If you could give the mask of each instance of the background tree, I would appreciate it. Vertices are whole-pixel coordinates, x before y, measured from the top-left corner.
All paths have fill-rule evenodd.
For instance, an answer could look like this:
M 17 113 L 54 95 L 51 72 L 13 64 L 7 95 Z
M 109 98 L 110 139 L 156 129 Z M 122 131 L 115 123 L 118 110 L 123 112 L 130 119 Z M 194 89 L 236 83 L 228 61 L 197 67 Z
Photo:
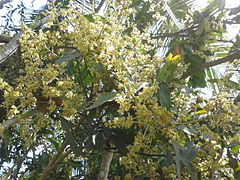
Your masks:
M 239 48 L 239 36 L 231 40 L 223 39 L 227 24 L 239 23 L 239 12 L 237 8 L 231 9 L 224 8 L 224 1 L 211 1 L 208 6 L 199 11 L 192 11 L 191 6 L 194 1 L 154 1 L 134 0 L 113 2 L 97 1 L 57 1 L 50 3 L 40 12 L 33 16 L 33 20 L 21 25 L 17 30 L 18 34 L 11 38 L 2 34 L 1 42 L 6 44 L 1 50 L 0 60 L 1 72 L 0 86 L 1 90 L 1 150 L 0 160 L 3 165 L 9 164 L 9 167 L 1 166 L 1 178 L 56 179 L 133 179 L 211 179 L 216 178 L 239 179 L 239 105 L 238 100 L 239 84 L 232 77 L 238 78 L 240 53 Z M 231 65 L 226 76 L 217 77 L 211 68 L 224 63 Z M 202 89 L 211 83 L 213 88 L 212 96 L 203 98 Z

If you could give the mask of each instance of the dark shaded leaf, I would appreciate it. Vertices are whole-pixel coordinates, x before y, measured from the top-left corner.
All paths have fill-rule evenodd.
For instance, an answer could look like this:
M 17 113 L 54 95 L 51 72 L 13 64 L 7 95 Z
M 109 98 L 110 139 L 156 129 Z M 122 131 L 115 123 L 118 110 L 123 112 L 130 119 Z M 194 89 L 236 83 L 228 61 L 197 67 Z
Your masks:
M 149 178 L 146 173 L 144 174 L 143 174 L 139 176 L 134 177 L 134 180 L 148 180 Z
M 40 158 L 40 161 L 42 168 L 48 167 L 46 166 L 48 165 L 50 156 L 45 152 L 43 152 Z
M 229 79 L 230 80 L 224 81 L 224 85 L 229 88 L 233 88 L 237 90 L 240 90 L 240 86 L 239 83 L 237 83 Z
M 190 175 L 192 180 L 198 180 L 197 175 L 191 163 L 192 161 L 195 157 L 198 150 L 196 146 L 195 146 L 193 142 L 189 141 L 187 141 L 184 147 L 182 147 L 176 142 L 173 143 L 173 147 L 176 155 L 176 158 L 177 172 L 179 180 L 181 177 L 181 163 L 185 164 L 184 165 L 187 169 Z
M 71 122 L 64 119 L 61 119 L 61 122 L 63 130 L 67 133 L 65 135 L 66 141 L 70 146 L 73 151 L 73 152 L 76 156 L 80 156 L 81 154 L 80 148 L 78 146 L 73 135 L 71 131 L 71 129 L 74 125 Z
M 206 75 L 204 70 L 200 70 L 202 71 L 199 71 L 193 74 L 190 78 L 188 82 L 188 85 L 194 88 L 198 87 L 203 88 L 207 86 L 206 79 L 205 81 Z
M 61 119 L 61 122 L 63 130 L 68 131 L 69 130 L 74 126 L 73 123 L 67 120 L 63 119 Z
M 75 140 L 74 137 L 70 131 L 67 131 L 66 134 L 66 140 L 67 142 L 70 146 L 73 152 L 76 156 L 80 156 L 81 154 L 82 153 Z
M 104 149 L 104 146 L 106 142 L 104 138 L 102 133 L 98 133 L 95 138 L 95 147 L 98 153 L 102 153 Z
M 128 151 L 127 146 L 123 137 L 124 136 L 119 136 L 120 134 L 118 136 L 115 134 L 113 134 L 109 137 L 113 143 L 116 147 L 120 154 L 125 155 L 126 155 Z
M 18 174 L 24 160 L 24 157 L 20 157 L 17 161 L 17 165 L 16 174 Z

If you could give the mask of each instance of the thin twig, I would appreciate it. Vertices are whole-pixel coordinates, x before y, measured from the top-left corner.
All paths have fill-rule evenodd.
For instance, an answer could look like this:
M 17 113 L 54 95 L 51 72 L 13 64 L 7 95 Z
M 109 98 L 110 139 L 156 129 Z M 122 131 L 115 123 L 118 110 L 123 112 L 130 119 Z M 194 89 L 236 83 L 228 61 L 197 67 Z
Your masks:
M 21 33 L 16 34 L 9 42 L 8 42 L 4 48 L 0 50 L 0 63 L 4 62 L 5 60 L 17 50 L 18 46 L 19 46 L 18 41 L 20 37 Z
M 8 128 L 19 121 L 19 120 L 27 118 L 36 114 L 37 114 L 38 111 L 34 109 L 35 110 L 30 110 L 25 113 L 20 117 L 15 117 L 11 119 L 9 119 L 1 123 L 0 126 L 1 127 L 0 130 L 0 137 L 2 133 L 6 128 Z
M 69 151 L 60 159 L 58 160 L 60 161 L 57 161 L 60 156 L 66 147 L 67 146 L 67 142 L 66 141 L 64 142 L 63 143 L 61 147 L 57 153 L 57 154 L 54 155 L 49 163 L 47 167 L 44 171 L 40 178 L 37 180 L 45 180 L 51 171 L 66 157 L 71 151 Z
M 238 51 L 230 55 L 217 60 L 203 63 L 198 66 L 193 67 L 193 68 L 188 71 L 184 73 L 183 74 L 181 78 L 181 79 L 185 79 L 190 76 L 199 71 L 205 68 L 213 67 L 214 66 L 227 62 L 231 62 L 235 60 L 236 59 L 240 59 L 240 50 L 238 50 Z

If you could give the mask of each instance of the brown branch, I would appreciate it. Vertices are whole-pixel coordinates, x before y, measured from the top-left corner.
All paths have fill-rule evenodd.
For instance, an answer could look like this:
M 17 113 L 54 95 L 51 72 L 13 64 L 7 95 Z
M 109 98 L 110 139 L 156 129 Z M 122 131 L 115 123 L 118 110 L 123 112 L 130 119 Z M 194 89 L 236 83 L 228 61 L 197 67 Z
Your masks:
M 238 50 L 238 51 L 230 55 L 217 60 L 203 63 L 198 66 L 193 67 L 193 68 L 188 71 L 184 73 L 183 74 L 181 78 L 181 79 L 185 79 L 190 76 L 199 71 L 205 68 L 213 67 L 214 66 L 227 62 L 231 62 L 235 60 L 236 59 L 240 59 L 240 50 Z
M 4 35 L 0 35 L 0 43 L 7 43 L 13 38 L 5 35 Z
M 0 50 L 0 63 L 4 62 L 6 59 L 16 51 L 19 45 L 18 42 L 19 38 L 21 34 L 20 32 L 19 34 L 17 34 L 6 44 L 4 48 Z
M 20 117 L 15 117 L 11 119 L 9 119 L 5 121 L 0 124 L 0 136 L 1 136 L 4 130 L 8 128 L 14 124 L 16 124 L 20 119 L 24 119 L 34 115 L 37 114 L 38 111 L 34 109 L 35 110 L 30 110 L 26 112 Z
M 101 1 L 98 6 L 99 7 L 95 8 L 95 13 L 98 13 L 103 5 L 105 1 L 106 0 L 101 0 Z
M 62 161 L 64 159 L 73 151 L 71 150 L 70 150 L 65 154 L 62 156 L 61 155 L 64 150 L 68 144 L 66 140 L 65 140 L 62 145 L 58 152 L 53 156 L 47 167 L 44 171 L 41 176 L 38 180 L 45 180 L 47 178 L 51 171 L 55 169 Z M 74 132 L 76 132 L 77 131 L 79 126 L 83 121 L 84 119 L 80 118 L 82 119 L 77 123 L 76 128 L 75 130 L 74 128 Z M 80 148 L 84 148 L 86 146 L 80 146 L 82 147 L 78 147 Z
M 44 174 L 38 179 L 41 180 L 45 180 L 51 171 L 57 167 L 72 151 L 70 150 L 67 152 L 56 161 L 44 171 Z
M 37 180 L 45 180 L 51 171 L 66 157 L 72 152 L 70 151 L 68 151 L 64 156 L 59 159 L 60 156 L 66 147 L 67 146 L 67 142 L 65 140 L 62 145 L 58 152 L 53 156 L 47 167 L 44 171 L 40 178 Z

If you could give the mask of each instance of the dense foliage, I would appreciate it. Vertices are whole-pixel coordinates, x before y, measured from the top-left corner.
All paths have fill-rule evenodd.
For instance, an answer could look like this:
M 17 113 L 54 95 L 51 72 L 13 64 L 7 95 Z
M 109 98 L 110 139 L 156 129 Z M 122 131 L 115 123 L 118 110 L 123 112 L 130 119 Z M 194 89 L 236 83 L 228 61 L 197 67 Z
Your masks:
M 223 38 L 229 23 L 240 24 L 239 11 L 235 9 L 225 9 L 223 1 L 219 0 L 211 1 L 205 9 L 193 11 L 190 1 L 169 0 L 169 1 L 122 0 L 114 2 L 102 2 L 98 5 L 106 9 L 98 14 L 99 8 L 94 8 L 94 2 L 90 1 L 90 6 L 77 2 L 62 1 L 51 3 L 35 18 L 47 20 L 41 25 L 35 22 L 28 24 L 22 24 L 18 50 L 1 62 L 0 87 L 1 106 L 0 147 L 1 175 L 3 179 L 11 178 L 26 179 L 107 179 L 137 179 L 239 179 L 240 175 L 239 153 L 240 149 L 239 136 L 239 91 L 240 39 L 239 35 L 230 40 Z M 225 73 L 217 76 L 217 67 L 223 63 L 227 64 Z M 211 96 L 204 95 L 203 88 L 207 88 Z

